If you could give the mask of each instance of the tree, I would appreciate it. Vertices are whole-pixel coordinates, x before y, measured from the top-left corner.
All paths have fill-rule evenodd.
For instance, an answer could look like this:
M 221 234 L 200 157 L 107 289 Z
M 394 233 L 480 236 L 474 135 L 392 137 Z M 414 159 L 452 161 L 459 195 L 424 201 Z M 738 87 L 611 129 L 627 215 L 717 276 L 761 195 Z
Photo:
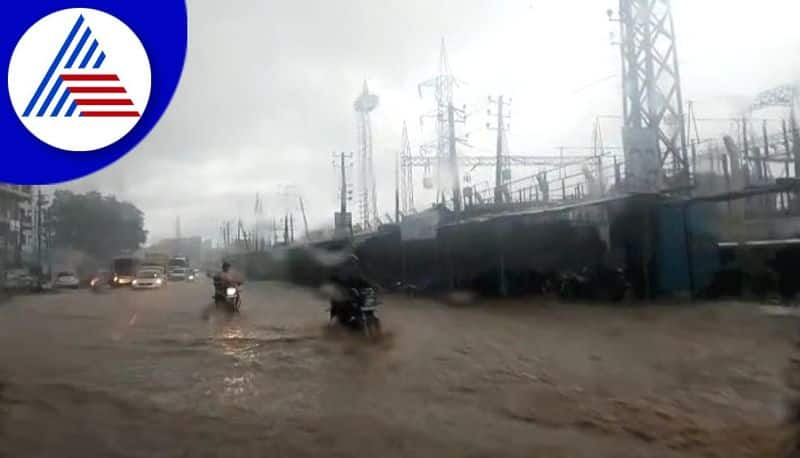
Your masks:
M 89 192 L 85 194 L 77 194 L 70 191 L 60 190 L 55 192 L 53 202 L 49 212 L 55 247 L 77 250 L 98 259 L 109 259 L 126 250 L 135 251 L 145 242 L 147 233 L 144 229 L 144 217 L 142 212 L 131 203 L 117 200 L 113 195 L 104 196 L 97 192 Z

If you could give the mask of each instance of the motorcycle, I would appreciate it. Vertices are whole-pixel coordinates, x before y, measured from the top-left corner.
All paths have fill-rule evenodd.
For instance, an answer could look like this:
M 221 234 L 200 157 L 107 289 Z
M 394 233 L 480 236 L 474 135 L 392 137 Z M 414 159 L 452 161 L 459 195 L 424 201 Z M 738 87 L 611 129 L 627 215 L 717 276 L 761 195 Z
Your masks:
M 233 312 L 239 312 L 241 303 L 241 284 L 237 284 L 233 285 L 229 284 L 221 287 L 215 283 L 215 293 L 213 298 L 214 302 L 217 306 L 224 306 Z
M 353 331 L 362 332 L 365 336 L 370 337 L 380 334 L 380 321 L 375 314 L 380 302 L 374 289 L 372 288 L 363 288 L 359 289 L 353 288 L 349 299 L 342 301 L 331 300 L 331 305 L 329 310 L 330 316 L 330 320 L 334 320 L 344 327 Z

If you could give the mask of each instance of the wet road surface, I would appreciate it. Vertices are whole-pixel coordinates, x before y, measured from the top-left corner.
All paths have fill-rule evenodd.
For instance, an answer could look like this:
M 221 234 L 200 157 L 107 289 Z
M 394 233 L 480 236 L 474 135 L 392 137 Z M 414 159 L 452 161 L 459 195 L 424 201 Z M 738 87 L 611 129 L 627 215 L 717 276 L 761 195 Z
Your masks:
M 52 295 L 18 297 L 0 307 L 0 456 L 27 457 L 239 457 L 365 457 L 589 457 L 766 456 L 764 449 L 779 440 L 787 390 L 781 379 L 795 340 L 796 319 L 763 315 L 753 306 L 727 304 L 702 307 L 655 307 L 622 309 L 537 303 L 449 306 L 422 299 L 388 297 L 381 313 L 387 335 L 377 342 L 368 342 L 326 326 L 325 300 L 309 291 L 274 283 L 246 284 L 242 313 L 234 316 L 210 308 L 210 283 L 202 281 L 193 284 L 175 283 L 160 291 L 65 292 Z

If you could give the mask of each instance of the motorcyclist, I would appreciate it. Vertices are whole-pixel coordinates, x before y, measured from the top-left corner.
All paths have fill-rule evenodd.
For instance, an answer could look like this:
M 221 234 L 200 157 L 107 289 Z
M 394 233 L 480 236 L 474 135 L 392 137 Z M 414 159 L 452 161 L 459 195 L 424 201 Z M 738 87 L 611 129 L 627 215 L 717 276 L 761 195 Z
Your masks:
M 340 314 L 346 317 L 348 309 L 352 309 L 352 303 L 356 298 L 353 293 L 353 290 L 359 290 L 367 288 L 374 288 L 374 284 L 364 276 L 361 269 L 359 258 L 353 254 L 348 257 L 334 272 L 330 279 L 331 283 L 335 285 L 339 291 L 339 297 L 331 300 L 331 307 L 330 314 L 332 318 Z
M 242 282 L 237 279 L 230 271 L 231 265 L 227 262 L 223 262 L 221 272 L 214 277 L 215 297 L 224 297 L 225 289 L 231 286 L 239 286 Z

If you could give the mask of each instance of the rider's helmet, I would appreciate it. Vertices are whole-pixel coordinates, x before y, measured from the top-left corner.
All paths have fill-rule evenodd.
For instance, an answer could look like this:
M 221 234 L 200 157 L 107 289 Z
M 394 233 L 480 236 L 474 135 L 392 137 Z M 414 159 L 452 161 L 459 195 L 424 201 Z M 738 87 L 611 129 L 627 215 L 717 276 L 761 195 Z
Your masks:
M 222 271 L 224 272 L 228 272 L 231 266 L 230 263 L 226 262 L 223 262 L 222 267 Z

